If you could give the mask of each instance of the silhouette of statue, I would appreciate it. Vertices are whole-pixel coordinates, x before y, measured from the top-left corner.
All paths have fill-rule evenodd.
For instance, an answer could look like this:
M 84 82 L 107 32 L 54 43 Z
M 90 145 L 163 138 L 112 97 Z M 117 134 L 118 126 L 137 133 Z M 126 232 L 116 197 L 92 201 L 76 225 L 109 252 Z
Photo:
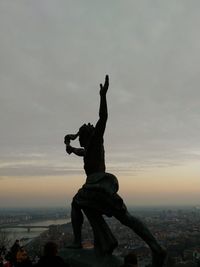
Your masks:
M 68 154 L 74 153 L 75 155 L 83 157 L 84 163 L 84 169 L 87 176 L 85 183 L 72 200 L 71 218 L 74 235 L 74 243 L 69 247 L 76 248 L 81 248 L 81 232 L 83 221 L 83 212 L 85 213 L 92 227 L 94 236 L 94 247 L 96 251 L 102 255 L 107 255 L 111 254 L 118 244 L 110 229 L 104 219 L 103 214 L 110 217 L 113 216 L 123 224 L 130 228 L 141 238 L 148 244 L 152 252 L 152 257 L 153 267 L 163 267 L 166 252 L 161 247 L 146 226 L 140 220 L 129 213 L 121 197 L 117 193 L 119 187 L 117 178 L 112 174 L 106 172 L 104 146 L 104 141 L 103 137 L 105 131 L 108 114 L 107 109 L 107 103 L 106 96 L 109 85 L 109 78 L 107 74 L 104 85 L 100 84 L 100 100 L 99 119 L 96 124 L 95 127 L 90 123 L 82 125 L 77 134 L 69 134 L 65 136 L 66 150 Z M 70 141 L 76 139 L 78 136 L 81 148 L 75 148 L 70 145 Z

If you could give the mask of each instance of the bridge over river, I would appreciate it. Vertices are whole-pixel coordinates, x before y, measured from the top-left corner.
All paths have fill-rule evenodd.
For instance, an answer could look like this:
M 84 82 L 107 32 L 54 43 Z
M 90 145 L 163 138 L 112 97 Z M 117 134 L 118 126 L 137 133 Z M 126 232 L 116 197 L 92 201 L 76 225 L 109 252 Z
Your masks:
M 27 229 L 27 232 L 30 232 L 32 228 L 33 229 L 39 228 L 42 229 L 47 229 L 51 226 L 50 225 L 48 226 L 28 225 L 2 225 L 1 227 L 0 225 L 0 230 L 3 229 L 16 229 L 18 228 L 23 229 Z

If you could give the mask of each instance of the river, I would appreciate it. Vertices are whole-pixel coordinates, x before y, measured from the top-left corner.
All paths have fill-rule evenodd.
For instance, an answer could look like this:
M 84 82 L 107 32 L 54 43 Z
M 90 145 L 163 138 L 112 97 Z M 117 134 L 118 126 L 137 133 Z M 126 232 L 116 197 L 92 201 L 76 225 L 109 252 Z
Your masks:
M 34 238 L 38 236 L 47 229 L 41 228 L 34 228 L 30 229 L 30 232 L 27 231 L 27 229 L 19 228 L 8 228 L 10 229 L 5 229 L 6 232 L 8 232 L 8 237 L 11 242 L 10 241 L 11 245 L 17 239 L 22 240 L 20 245 L 24 245 L 29 242 Z M 49 220 L 33 222 L 28 223 L 18 224 L 18 226 L 41 226 L 58 225 L 65 224 L 71 221 L 71 219 L 57 219 L 55 220 Z

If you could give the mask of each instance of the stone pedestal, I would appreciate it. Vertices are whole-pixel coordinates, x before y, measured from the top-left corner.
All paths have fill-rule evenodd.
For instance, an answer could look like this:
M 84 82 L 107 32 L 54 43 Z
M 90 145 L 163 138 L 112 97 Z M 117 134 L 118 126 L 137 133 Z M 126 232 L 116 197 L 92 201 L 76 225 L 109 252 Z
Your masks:
M 104 256 L 96 255 L 94 249 L 64 249 L 60 251 L 59 255 L 63 258 L 66 263 L 69 263 L 71 267 L 120 267 L 123 263 L 123 259 L 112 255 L 108 256 Z

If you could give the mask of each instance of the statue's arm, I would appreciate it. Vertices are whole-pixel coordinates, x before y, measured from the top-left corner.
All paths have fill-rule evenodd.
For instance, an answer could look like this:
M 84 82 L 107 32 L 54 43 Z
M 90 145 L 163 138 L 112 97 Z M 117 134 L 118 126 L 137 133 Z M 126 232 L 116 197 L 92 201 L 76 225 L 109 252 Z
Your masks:
M 70 143 L 71 140 L 75 140 L 78 137 L 79 133 L 75 134 L 69 134 L 65 136 L 64 142 L 66 145 L 66 152 L 69 154 L 73 153 L 78 156 L 82 156 L 82 158 L 85 154 L 85 150 L 82 148 L 76 148 L 71 146 Z
M 109 85 L 109 76 L 107 75 L 106 74 L 105 81 L 104 85 L 100 84 L 100 102 L 99 115 L 99 119 L 95 127 L 95 134 L 101 137 L 103 137 L 106 126 L 106 124 L 108 116 L 107 105 L 107 101 L 106 96 Z
M 66 148 L 66 152 L 69 154 L 73 153 L 78 156 L 84 157 L 85 153 L 85 149 L 81 148 L 76 148 L 69 145 L 67 145 Z

